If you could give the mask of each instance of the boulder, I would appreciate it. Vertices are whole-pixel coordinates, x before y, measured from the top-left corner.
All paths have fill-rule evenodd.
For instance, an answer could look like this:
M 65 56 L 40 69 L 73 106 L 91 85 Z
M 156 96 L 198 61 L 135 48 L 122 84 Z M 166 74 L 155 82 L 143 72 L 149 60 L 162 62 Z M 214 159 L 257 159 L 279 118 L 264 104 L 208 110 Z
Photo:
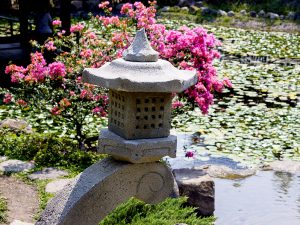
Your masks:
M 285 17 L 284 15 L 280 15 L 279 17 L 282 21 L 283 19 L 284 21 Z
M 203 7 L 203 2 L 202 1 L 199 1 L 195 2 L 194 6 L 195 6 L 199 8 Z
M 68 172 L 54 168 L 50 167 L 48 168 L 44 168 L 43 170 L 39 171 L 37 171 L 29 175 L 28 176 L 29 179 L 34 180 L 39 180 L 52 179 L 59 178 L 59 177 L 68 175 Z
M 161 10 L 161 12 L 169 12 L 170 10 L 170 6 L 164 6 Z
M 203 166 L 197 167 L 194 169 L 200 170 L 209 175 L 210 177 L 228 179 L 240 179 L 248 177 L 254 175 L 256 172 L 256 170 L 252 169 L 233 169 L 223 165 L 205 165 Z
M 264 10 L 260 10 L 258 14 L 259 17 L 265 17 L 266 15 L 265 11 Z
M 179 7 L 189 7 L 195 5 L 195 1 L 193 0 L 180 0 L 178 4 Z
M 246 10 L 242 10 L 241 9 L 240 14 L 244 16 L 247 15 L 247 11 Z
M 254 11 L 250 11 L 249 13 L 250 17 L 257 17 L 257 13 Z
M 287 16 L 287 19 L 292 20 L 296 19 L 295 18 L 296 13 L 294 12 L 289 12 Z
M 189 9 L 189 12 L 193 14 L 196 14 L 199 10 L 200 12 L 200 8 L 199 8 L 195 6 L 191 6 Z
M 279 161 L 275 161 L 268 164 L 270 165 L 265 166 L 264 170 L 265 169 L 270 169 L 275 171 L 284 172 L 295 173 L 299 173 L 300 171 L 300 161 L 285 160 L 281 161 L 277 160 Z
M 270 12 L 268 13 L 267 14 L 267 18 L 272 19 L 270 20 L 274 20 L 279 19 L 279 15 L 275 13 Z
M 74 180 L 75 179 L 60 179 L 56 180 L 47 184 L 45 190 L 48 193 L 53 193 L 55 194 L 59 192 L 65 188 L 70 182 Z
M 214 9 L 212 9 L 205 7 L 201 7 L 201 12 L 202 16 L 216 16 L 218 15 L 218 11 Z
M 222 10 L 218 10 L 218 15 L 221 16 L 227 16 L 227 12 L 226 12 Z
M 230 11 L 226 14 L 230 17 L 236 16 L 234 15 L 236 14 L 232 11 Z
M 22 172 L 27 171 L 34 168 L 35 167 L 33 163 L 29 162 L 25 162 L 18 160 L 8 160 L 1 163 L 0 164 L 0 171 L 7 172 L 5 173 Z
M 18 132 L 22 131 L 26 133 L 33 133 L 31 126 L 25 121 L 24 120 L 12 119 L 6 119 L 2 121 L 0 121 L 0 129 L 8 129 L 14 132 Z
M 187 7 L 182 7 L 181 10 L 182 13 L 189 13 L 189 8 Z
M 215 208 L 215 187 L 214 182 L 210 176 L 206 175 L 202 170 L 188 169 L 176 169 L 172 171 L 178 185 L 180 196 L 188 196 L 188 204 L 192 206 L 197 208 L 197 214 L 200 216 L 208 216 L 213 215 Z

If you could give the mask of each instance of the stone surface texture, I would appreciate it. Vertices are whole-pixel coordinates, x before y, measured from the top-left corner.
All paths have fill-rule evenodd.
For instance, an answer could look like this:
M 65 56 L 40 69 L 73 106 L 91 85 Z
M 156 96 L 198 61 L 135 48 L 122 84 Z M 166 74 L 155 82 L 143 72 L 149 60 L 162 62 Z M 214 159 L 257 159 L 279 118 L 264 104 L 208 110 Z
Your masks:
M 25 162 L 18 160 L 8 160 L 1 163 L 0 164 L 0 171 L 7 172 L 20 172 L 27 171 L 34 168 L 35 167 L 33 163 L 29 162 Z
M 109 107 L 109 118 L 108 129 L 126 139 L 132 139 L 155 138 L 166 137 L 170 134 L 171 122 L 171 115 L 172 93 L 141 93 L 125 92 L 110 90 L 109 95 L 110 102 Z
M 2 121 L 0 121 L 0 129 L 6 128 L 17 132 L 18 131 L 22 131 L 26 133 L 31 133 L 33 132 L 31 127 L 27 122 L 23 120 L 10 119 L 6 119 Z
M 269 163 L 270 170 L 271 169 L 275 171 L 285 172 L 296 173 L 300 173 L 300 162 L 298 161 L 286 160 L 282 160 L 284 161 L 276 161 Z
M 165 60 L 158 59 L 158 53 L 152 49 L 147 39 L 144 28 L 137 33 L 137 34 L 133 42 L 129 48 L 124 51 L 123 59 L 118 59 L 106 64 L 100 68 L 88 68 L 83 71 L 83 81 L 89 83 L 120 91 L 135 92 L 160 92 L 175 93 L 183 91 L 197 82 L 196 70 L 192 71 L 180 70 L 176 68 L 169 62 Z
M 207 174 L 211 177 L 217 178 L 228 179 L 240 179 L 248 177 L 253 175 L 257 172 L 256 171 L 255 169 L 233 169 L 223 165 L 206 165 L 202 166 L 193 168 L 196 170 L 202 171 Z
M 59 178 L 59 177 L 68 175 L 68 172 L 54 168 L 50 167 L 48 168 L 44 168 L 43 170 L 39 171 L 37 171 L 29 175 L 28 176 L 29 179 L 34 180 L 39 180 L 52 179 Z
M 176 155 L 177 137 L 173 135 L 171 135 L 165 138 L 143 139 L 133 140 L 127 140 L 112 132 L 107 129 L 102 129 L 99 138 L 99 145 L 98 152 L 112 155 L 115 159 L 120 160 L 126 161 L 134 163 L 139 163 L 152 162 L 160 160 L 163 156 L 169 156 L 175 159 Z
M 133 164 L 124 162 L 116 161 L 111 158 L 107 158 L 91 166 L 79 175 L 70 183 L 55 197 L 48 204 L 45 210 L 35 225 L 95 225 L 121 203 L 127 200 L 131 197 L 135 197 L 151 204 L 157 203 L 169 196 L 173 189 L 174 185 L 174 180 L 171 171 L 163 164 L 158 162 L 141 164 Z
M 123 52 L 123 59 L 127 61 L 138 62 L 157 62 L 158 60 L 159 53 L 152 48 L 147 38 L 146 33 L 144 28 L 140 29 L 142 30 L 137 31 L 137 32 L 132 44 Z
M 172 171 L 178 185 L 180 196 L 188 196 L 188 204 L 192 206 L 197 207 L 197 214 L 203 216 L 208 216 L 213 215 L 215 208 L 215 187 L 214 182 L 210 176 L 206 175 L 203 171 L 199 170 L 189 169 L 176 169 Z
M 47 184 L 45 190 L 48 193 L 57 193 L 64 189 L 66 186 L 67 185 L 72 181 L 74 180 L 72 179 L 60 179 L 53 181 Z
M 15 220 L 11 223 L 9 224 L 12 225 L 35 225 L 32 223 L 23 222 L 19 220 Z

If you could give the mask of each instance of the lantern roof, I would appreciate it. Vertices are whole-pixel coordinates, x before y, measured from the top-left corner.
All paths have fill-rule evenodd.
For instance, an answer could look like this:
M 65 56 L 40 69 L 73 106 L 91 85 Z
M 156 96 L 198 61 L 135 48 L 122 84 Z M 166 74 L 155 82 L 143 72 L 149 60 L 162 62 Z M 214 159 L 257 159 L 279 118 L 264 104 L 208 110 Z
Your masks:
M 179 70 L 169 62 L 165 60 L 158 59 L 159 54 L 151 46 L 148 40 L 144 29 L 140 29 L 137 33 L 130 47 L 124 51 L 123 58 L 117 59 L 111 62 L 105 64 L 99 68 L 88 68 L 83 71 L 83 82 L 93 84 L 120 91 L 133 92 L 162 92 L 175 93 L 183 91 L 197 82 L 196 71 Z

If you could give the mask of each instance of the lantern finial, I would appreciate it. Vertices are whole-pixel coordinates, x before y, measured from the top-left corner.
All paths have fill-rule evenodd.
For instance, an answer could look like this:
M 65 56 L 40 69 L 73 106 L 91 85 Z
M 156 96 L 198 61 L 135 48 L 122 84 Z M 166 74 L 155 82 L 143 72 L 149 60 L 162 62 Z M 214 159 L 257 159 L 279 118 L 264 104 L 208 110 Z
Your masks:
M 127 61 L 140 62 L 157 62 L 158 60 L 159 53 L 152 48 L 147 38 L 146 33 L 144 28 L 140 29 L 142 30 L 137 31 L 136 35 L 132 43 L 129 47 L 129 48 L 124 51 L 123 55 L 123 59 Z

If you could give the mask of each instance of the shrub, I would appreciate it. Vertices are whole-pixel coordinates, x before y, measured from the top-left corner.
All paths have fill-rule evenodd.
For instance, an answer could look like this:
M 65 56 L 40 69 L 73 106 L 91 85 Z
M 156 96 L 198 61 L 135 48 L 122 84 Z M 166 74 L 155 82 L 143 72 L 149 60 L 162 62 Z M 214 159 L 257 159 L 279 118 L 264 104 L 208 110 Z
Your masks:
M 135 225 L 172 225 L 178 223 L 185 223 L 191 225 L 209 225 L 213 224 L 214 220 L 212 217 L 202 218 L 197 217 L 194 208 L 186 206 L 186 198 L 168 199 L 159 204 L 155 205 L 150 205 L 142 202 L 136 199 L 132 198 L 127 202 L 121 205 L 116 209 L 102 221 L 101 221 L 100 225 L 124 225 L 128 224 Z

